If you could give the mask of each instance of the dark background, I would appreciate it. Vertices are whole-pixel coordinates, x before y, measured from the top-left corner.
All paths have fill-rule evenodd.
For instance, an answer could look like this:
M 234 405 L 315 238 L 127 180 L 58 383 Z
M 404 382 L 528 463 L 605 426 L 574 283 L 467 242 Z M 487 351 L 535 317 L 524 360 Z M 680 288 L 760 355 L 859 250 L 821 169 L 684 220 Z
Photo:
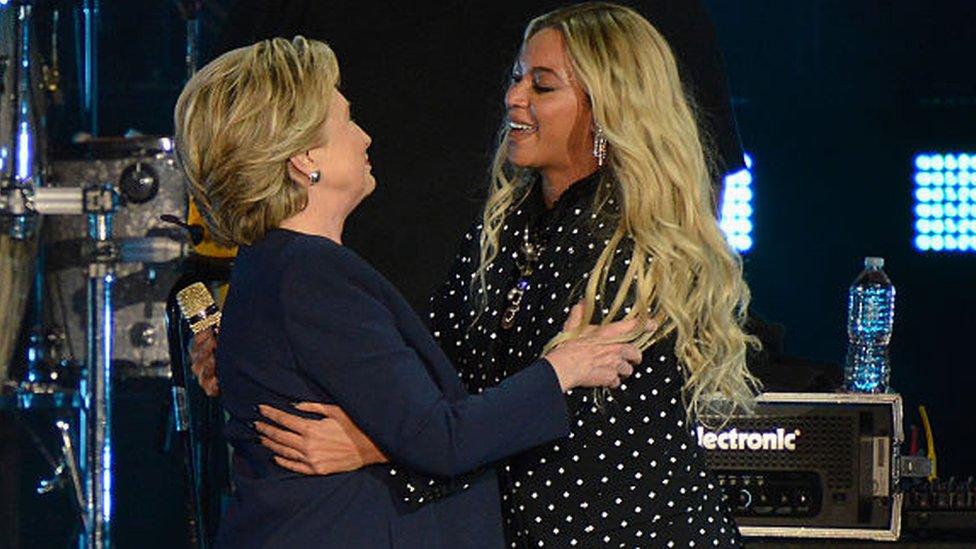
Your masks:
M 976 6 L 972 1 L 773 0 L 706 0 L 725 62 L 742 144 L 754 159 L 755 246 L 744 258 L 756 309 L 769 320 L 785 325 L 787 353 L 821 362 L 841 363 L 845 347 L 846 291 L 866 255 L 883 255 L 898 296 L 892 356 L 894 388 L 905 396 L 906 424 L 920 424 L 915 407 L 926 404 L 933 423 L 941 476 L 976 474 L 972 412 L 976 371 L 971 342 L 976 336 L 976 254 L 919 253 L 912 247 L 911 158 L 916 151 L 976 152 Z M 290 7 L 271 2 L 241 2 L 246 11 L 225 0 L 204 2 L 204 50 L 213 56 L 261 21 L 263 28 L 327 39 L 340 57 L 345 94 L 354 102 L 354 115 L 374 139 L 370 154 L 379 187 L 347 224 L 347 243 L 380 268 L 418 308 L 445 274 L 462 231 L 476 216 L 493 138 L 501 119 L 504 85 L 526 21 L 556 2 L 290 2 Z M 132 127 L 148 134 L 171 134 L 171 110 L 182 84 L 183 28 L 173 2 L 103 2 L 101 78 L 101 135 L 119 135 Z M 148 452 L 141 462 L 162 464 L 158 477 L 146 480 L 133 461 L 122 458 L 118 484 L 124 501 L 141 502 L 119 507 L 120 535 L 170 545 L 180 540 L 179 505 L 172 488 L 179 480 L 169 460 Z M 127 440 L 146 442 L 158 423 L 158 408 L 144 401 L 121 426 L 140 434 Z M 79 127 L 67 80 L 69 104 L 51 114 L 52 135 L 63 140 Z M 629 2 L 648 14 L 661 5 L 680 6 L 681 2 Z M 23 510 L 50 514 L 57 501 L 48 499 L 41 510 L 35 501 Z M 55 544 L 55 531 L 20 537 Z M 138 393 L 153 402 L 166 393 L 152 389 Z M 137 445 L 123 442 L 123 452 L 146 452 Z M 145 522 L 145 510 L 152 509 L 158 520 Z

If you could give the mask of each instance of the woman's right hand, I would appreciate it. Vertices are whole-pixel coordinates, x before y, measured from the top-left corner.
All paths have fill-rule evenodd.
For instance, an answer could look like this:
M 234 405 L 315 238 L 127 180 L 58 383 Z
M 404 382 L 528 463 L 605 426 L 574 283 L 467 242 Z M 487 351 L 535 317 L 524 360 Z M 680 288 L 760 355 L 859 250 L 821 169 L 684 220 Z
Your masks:
M 544 356 L 554 368 L 561 388 L 564 392 L 575 387 L 604 387 L 617 388 L 623 379 L 633 374 L 633 366 L 641 362 L 642 354 L 638 346 L 613 341 L 636 330 L 640 326 L 638 318 L 611 323 L 604 326 L 589 326 L 584 329 L 581 337 L 565 341 L 557 346 Z M 564 331 L 570 331 L 577 328 L 582 320 L 583 309 L 581 305 L 575 305 L 571 311 L 563 327 Z M 653 331 L 654 326 L 648 326 L 648 330 Z
M 218 396 L 220 392 L 218 381 L 216 375 L 215 357 L 216 341 L 216 336 L 210 328 L 194 335 L 190 349 L 191 369 L 201 387 L 207 396 L 212 397 Z
M 294 472 L 309 475 L 324 475 L 354 471 L 368 465 L 388 462 L 388 459 L 366 434 L 362 432 L 340 407 L 316 402 L 304 402 L 294 405 L 295 409 L 322 416 L 315 420 L 288 413 L 268 405 L 258 405 L 259 412 L 270 422 L 256 421 L 253 426 L 260 434 L 260 443 L 275 453 L 274 460 L 279 466 Z

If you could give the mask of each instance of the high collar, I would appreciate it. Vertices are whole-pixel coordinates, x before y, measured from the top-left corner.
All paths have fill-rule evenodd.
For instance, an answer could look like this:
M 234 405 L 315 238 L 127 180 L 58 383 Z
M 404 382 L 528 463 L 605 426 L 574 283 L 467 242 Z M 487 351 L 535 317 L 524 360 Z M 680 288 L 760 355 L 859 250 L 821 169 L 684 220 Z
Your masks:
M 571 184 L 559 197 L 550 208 L 546 209 L 542 189 L 542 180 L 540 175 L 535 182 L 528 201 L 531 207 L 536 226 L 541 228 L 550 224 L 559 219 L 563 218 L 566 213 L 578 209 L 587 210 L 591 207 L 594 196 L 602 179 L 602 170 L 598 169 L 591 174 Z

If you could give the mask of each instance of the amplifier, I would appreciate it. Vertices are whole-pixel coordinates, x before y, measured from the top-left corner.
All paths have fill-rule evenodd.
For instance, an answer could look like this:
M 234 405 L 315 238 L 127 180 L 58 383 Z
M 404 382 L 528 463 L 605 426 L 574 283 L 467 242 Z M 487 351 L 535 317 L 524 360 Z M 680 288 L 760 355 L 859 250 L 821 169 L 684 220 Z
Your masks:
M 903 438 L 901 397 L 895 394 L 766 393 L 758 396 L 756 411 L 751 415 L 733 415 L 730 421 L 716 429 L 698 426 L 695 435 L 723 489 L 743 536 L 787 537 L 895 540 L 900 536 L 902 496 L 898 491 L 898 451 Z M 717 423 L 706 418 L 705 425 Z

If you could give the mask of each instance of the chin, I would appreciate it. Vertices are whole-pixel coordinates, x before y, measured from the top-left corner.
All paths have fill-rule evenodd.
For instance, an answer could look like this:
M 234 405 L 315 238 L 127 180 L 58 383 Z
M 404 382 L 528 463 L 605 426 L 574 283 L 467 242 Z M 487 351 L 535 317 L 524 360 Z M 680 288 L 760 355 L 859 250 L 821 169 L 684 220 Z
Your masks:
M 531 156 L 523 153 L 521 154 L 517 151 L 512 151 L 510 150 L 507 157 L 508 161 L 513 165 L 519 168 L 532 168 L 536 167 L 536 164 Z
M 375 190 L 377 186 L 377 181 L 370 176 L 369 180 L 365 183 L 363 196 L 366 197 L 370 196 Z

